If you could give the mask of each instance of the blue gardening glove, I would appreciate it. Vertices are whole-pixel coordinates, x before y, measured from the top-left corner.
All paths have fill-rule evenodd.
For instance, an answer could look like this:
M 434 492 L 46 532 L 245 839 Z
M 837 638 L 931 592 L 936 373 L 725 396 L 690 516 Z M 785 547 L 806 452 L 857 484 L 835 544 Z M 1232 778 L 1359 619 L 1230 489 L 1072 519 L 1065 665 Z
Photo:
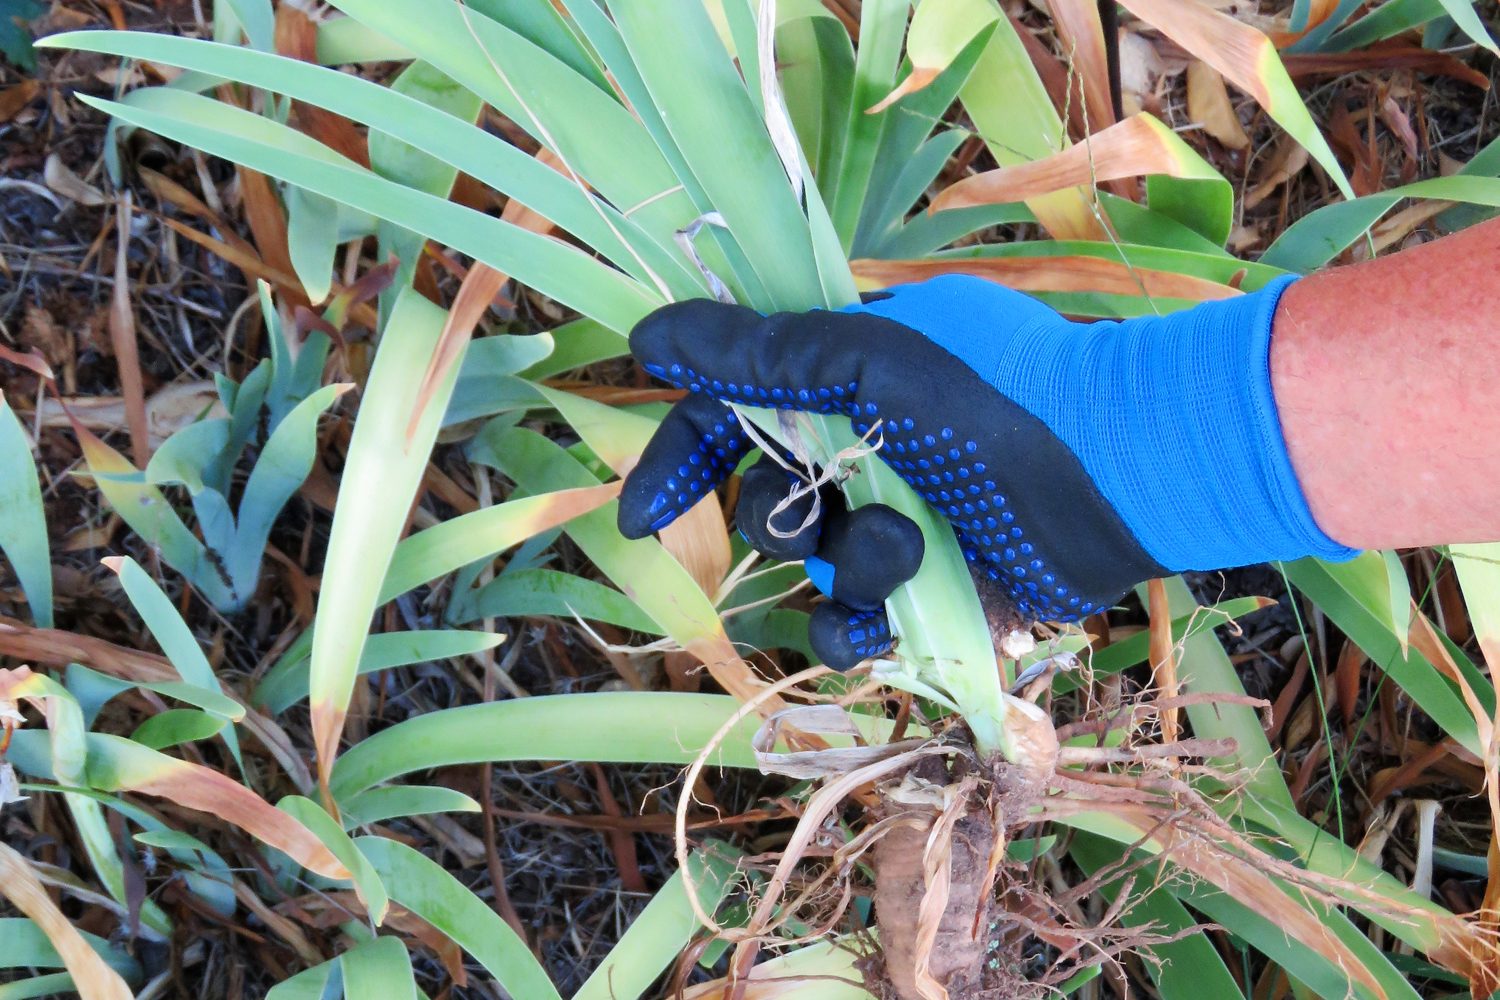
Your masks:
M 877 454 L 951 522 L 978 580 L 990 582 L 1025 619 L 1070 621 L 1111 605 L 1140 581 L 1191 569 L 1213 569 L 1313 555 L 1339 560 L 1355 554 L 1320 531 L 1301 492 L 1282 437 L 1270 381 L 1269 344 L 1275 304 L 1291 279 L 1279 279 L 1256 292 L 1167 315 L 1116 322 L 1074 323 L 1028 295 L 968 276 L 947 276 L 891 289 L 885 297 L 843 310 L 762 315 L 743 307 L 700 300 L 668 305 L 649 316 L 631 332 L 631 349 L 651 374 L 692 392 L 669 414 L 623 488 L 618 524 L 629 538 L 660 530 L 714 489 L 754 445 L 724 401 L 848 416 L 856 432 L 881 443 Z M 810 579 L 831 599 L 812 615 L 812 648 L 830 665 L 843 669 L 892 647 L 883 600 L 921 565 L 922 535 L 910 519 L 880 504 L 848 512 L 830 495 L 826 515 L 791 539 L 768 531 L 767 518 L 791 488 L 788 474 L 765 458 L 743 477 L 738 523 L 750 543 L 777 559 L 804 559 Z M 776 516 L 782 533 L 798 528 L 812 501 L 810 496 Z

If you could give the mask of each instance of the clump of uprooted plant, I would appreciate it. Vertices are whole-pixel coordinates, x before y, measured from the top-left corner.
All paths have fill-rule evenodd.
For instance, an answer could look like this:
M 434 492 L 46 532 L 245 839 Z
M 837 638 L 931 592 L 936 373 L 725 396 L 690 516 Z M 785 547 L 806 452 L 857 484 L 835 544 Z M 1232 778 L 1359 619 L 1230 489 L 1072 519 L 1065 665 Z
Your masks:
M 1080 669 L 1073 654 L 1060 653 L 1034 666 L 1005 698 L 1006 725 L 1014 738 L 1015 762 L 979 752 L 966 726 L 955 717 L 923 719 L 916 702 L 905 698 L 893 738 L 881 744 L 865 744 L 858 706 L 885 700 L 877 678 L 836 699 L 817 697 L 769 716 L 755 735 L 755 751 L 762 771 L 818 782 L 782 851 L 766 860 L 768 876 L 751 881 L 748 922 L 728 928 L 699 910 L 700 922 L 736 947 L 727 978 L 687 993 L 696 998 L 740 995 L 763 948 L 805 944 L 833 933 L 864 884 L 872 887 L 878 945 L 852 966 L 875 997 L 917 1000 L 1058 995 L 1131 954 L 1158 963 L 1156 949 L 1212 926 L 1194 920 L 1169 927 L 1131 912 L 1152 889 L 1193 883 L 1253 906 L 1284 932 L 1347 973 L 1348 995 L 1386 996 L 1361 959 L 1318 915 L 1319 909 L 1352 906 L 1380 919 L 1425 927 L 1439 943 L 1428 955 L 1474 977 L 1497 949 L 1457 917 L 1404 904 L 1359 880 L 1320 874 L 1280 857 L 1268 840 L 1247 834 L 1226 817 L 1245 782 L 1214 761 L 1234 756 L 1234 739 L 1178 738 L 1176 723 L 1161 721 L 1188 707 L 1209 704 L 1267 708 L 1269 703 L 1242 695 L 1156 695 L 1086 711 L 1075 721 L 1057 727 L 1037 700 L 1051 689 L 1055 671 Z M 1108 860 L 1068 882 L 1059 866 L 1043 871 L 1032 863 L 1061 826 L 1125 842 Z M 815 734 L 851 745 L 787 751 L 773 749 L 796 734 Z M 767 688 L 764 696 L 799 694 L 797 685 L 830 673 L 819 666 Z M 1082 904 L 1103 890 L 1110 902 L 1105 912 L 1084 919 Z M 678 852 L 686 858 L 687 795 L 678 807 Z M 712 744 L 685 775 L 690 788 L 710 754 Z M 758 704 L 752 700 L 719 733 L 721 738 Z M 848 809 L 864 812 L 863 823 L 840 820 Z

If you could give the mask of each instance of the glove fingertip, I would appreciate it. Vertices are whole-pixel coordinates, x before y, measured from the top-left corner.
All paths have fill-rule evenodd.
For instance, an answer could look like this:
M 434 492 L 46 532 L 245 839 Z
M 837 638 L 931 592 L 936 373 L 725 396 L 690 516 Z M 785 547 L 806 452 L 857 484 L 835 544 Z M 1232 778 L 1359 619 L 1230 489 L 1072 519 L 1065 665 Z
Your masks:
M 620 497 L 618 523 L 621 533 L 629 538 L 640 538 L 663 529 L 708 496 L 731 474 L 751 444 L 733 411 L 709 396 L 691 395 L 678 402 L 658 426 L 636 466 L 627 477 Z
M 634 491 L 641 495 L 631 496 L 630 483 L 627 479 L 626 488 L 622 493 L 617 516 L 617 527 L 624 537 L 633 540 L 647 537 L 671 524 L 681 513 L 671 502 L 671 498 L 660 492 L 648 496 L 642 491 Z
M 812 650 L 830 668 L 844 672 L 866 660 L 889 652 L 894 644 L 884 609 L 857 611 L 834 601 L 827 601 L 815 608 L 810 617 L 809 640 Z

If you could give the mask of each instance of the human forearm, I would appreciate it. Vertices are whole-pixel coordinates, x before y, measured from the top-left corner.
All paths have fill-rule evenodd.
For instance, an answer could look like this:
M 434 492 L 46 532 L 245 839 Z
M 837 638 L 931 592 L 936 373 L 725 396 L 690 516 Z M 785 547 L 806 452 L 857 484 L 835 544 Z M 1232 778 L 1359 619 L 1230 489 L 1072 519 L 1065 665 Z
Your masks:
M 1500 281 L 1500 219 L 1432 243 L 1358 265 L 1327 270 L 1295 283 L 1282 296 L 1275 317 L 1271 347 L 1272 384 L 1287 447 L 1305 495 L 1319 526 L 1332 538 L 1356 548 L 1385 548 L 1500 539 Z

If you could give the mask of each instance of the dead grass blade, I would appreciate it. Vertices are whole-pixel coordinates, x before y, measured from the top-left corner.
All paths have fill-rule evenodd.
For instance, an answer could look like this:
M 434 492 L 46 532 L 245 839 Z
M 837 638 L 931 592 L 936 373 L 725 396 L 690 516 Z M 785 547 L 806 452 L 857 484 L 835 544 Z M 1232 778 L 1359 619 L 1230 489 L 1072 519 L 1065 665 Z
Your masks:
M 715 497 L 715 502 L 700 503 L 659 533 L 660 542 L 689 573 L 706 594 L 715 594 L 730 569 L 731 550 L 724 510 Z
M 1348 198 L 1353 195 L 1342 168 L 1288 74 L 1270 38 L 1256 28 L 1197 0 L 1122 0 L 1126 9 L 1223 75 L 1230 82 L 1250 95 L 1285 132 L 1296 139 L 1328 174 L 1335 186 Z
M 509 279 L 507 275 L 477 261 L 470 269 L 460 286 L 419 387 L 405 434 L 406 445 L 410 445 L 419 423 L 426 412 L 434 394 L 463 355 L 481 318 Z
M 211 815 L 240 828 L 270 846 L 282 851 L 302 866 L 325 877 L 346 880 L 353 876 L 314 834 L 288 814 L 278 810 L 248 788 L 216 770 L 166 755 L 121 737 L 92 733 L 88 739 L 87 779 L 91 788 L 103 792 L 131 791 L 164 798 L 179 805 Z M 12 670 L 0 669 L 0 701 L 42 701 L 33 672 L 27 667 Z M 54 706 L 43 705 L 50 723 Z
M 1473 632 L 1492 677 L 1500 665 L 1500 613 L 1496 612 L 1497 599 L 1500 595 L 1500 573 L 1496 573 L 1494 559 L 1500 552 L 1500 545 L 1454 547 L 1450 552 L 1471 617 Z M 1497 731 L 1500 727 L 1500 706 L 1494 718 L 1488 718 L 1466 683 L 1460 689 L 1474 716 L 1482 749 L 1486 791 L 1491 813 L 1491 836 L 1487 854 L 1489 875 L 1480 910 L 1475 916 L 1478 927 L 1490 942 L 1500 929 L 1500 748 L 1497 744 Z M 1492 946 L 1470 950 L 1474 960 L 1470 973 L 1471 993 L 1476 996 L 1491 996 L 1500 985 L 1500 950 Z M 1429 645 L 1447 653 L 1430 622 L 1418 613 L 1413 615 L 1413 625 L 1420 617 L 1424 640 Z
M 288 272 L 277 269 L 264 263 L 255 252 L 252 246 L 236 237 L 231 241 L 218 239 L 188 226 L 177 220 L 162 218 L 163 222 L 180 235 L 201 246 L 243 271 L 251 279 L 263 280 L 285 292 L 296 279 Z M 227 236 L 228 230 L 219 230 Z
M 774 748 L 787 729 L 805 733 L 859 735 L 846 710 L 836 703 L 791 706 L 766 718 L 757 730 L 751 741 L 758 768 L 765 774 L 773 773 L 800 779 L 824 779 L 906 751 L 922 744 L 923 739 L 912 739 L 870 746 L 833 747 L 821 750 L 780 752 Z
M 1446 52 L 1423 49 L 1415 46 L 1395 46 L 1340 53 L 1286 53 L 1281 57 L 1289 75 L 1296 81 L 1317 76 L 1341 76 L 1351 73 L 1370 70 L 1403 70 L 1452 78 L 1484 90 L 1489 90 L 1490 81 L 1484 73 Z
M 142 166 L 137 166 L 138 175 L 147 188 L 160 200 L 210 224 L 213 229 L 221 234 L 224 241 L 260 264 L 260 258 L 253 245 L 241 237 L 234 226 L 226 223 L 219 213 L 181 184 L 163 174 Z M 262 275 L 250 275 L 257 278 Z
M 261 920 L 272 934 L 285 943 L 309 966 L 320 964 L 325 958 L 306 936 L 295 922 L 268 906 L 258 893 L 243 882 L 235 881 L 233 886 L 236 898 L 252 914 Z
M 131 301 L 128 256 L 132 210 L 132 194 L 126 190 L 116 201 L 116 222 L 117 240 L 113 291 L 108 317 L 108 326 L 113 350 L 116 358 L 133 458 L 137 467 L 144 468 L 151 456 L 143 380 L 141 372 L 134 315 Z
M 1356 706 L 1365 665 L 1369 662 L 1362 650 L 1354 642 L 1346 640 L 1337 661 L 1334 674 L 1336 696 L 1342 719 L 1346 727 L 1353 724 Z
M 60 956 L 82 1000 L 131 1000 L 133 993 L 122 977 L 93 949 L 57 906 L 27 860 L 4 842 L 0 840 L 0 893 L 23 914 L 38 925 Z
M 977 34 L 995 21 L 1000 12 L 991 4 L 977 0 L 934 0 L 914 5 L 915 11 L 907 28 L 905 54 L 912 70 L 885 97 L 865 110 L 865 114 L 879 114 L 905 96 L 923 90 L 946 69 Z M 769 17 L 762 17 L 761 63 L 763 71 L 774 64 L 771 51 Z M 796 160 L 793 156 L 788 162 L 790 171 Z
M 24 354 L 0 344 L 0 361 L 8 362 L 31 372 L 48 381 L 54 380 L 55 376 L 45 359 L 37 349 L 33 348 L 28 352 Z
M 1337 882 L 1274 860 L 1259 853 L 1225 823 L 1188 805 L 1174 815 L 1163 815 L 1145 806 L 1113 800 L 1104 807 L 1110 817 L 1128 824 L 1142 836 L 1137 845 L 1166 859 L 1192 877 L 1214 886 L 1283 929 L 1290 938 L 1313 950 L 1376 997 L 1384 997 L 1384 991 L 1358 956 L 1323 923 L 1307 902 L 1313 900 L 1333 906 L 1332 887 Z M 1100 803 L 1052 799 L 1048 804 L 1047 812 L 1075 810 L 1083 814 L 1099 807 Z M 1272 875 L 1287 879 L 1291 882 L 1284 890 Z
M 115 645 L 104 640 L 57 629 L 34 628 L 17 620 L 0 616 L 0 656 L 60 669 L 70 662 L 76 662 L 126 680 L 137 680 L 151 683 L 180 680 L 180 676 L 165 658 Z
M 210 213 L 203 218 L 227 238 L 222 240 L 189 226 L 178 220 L 158 215 L 158 220 L 181 236 L 209 251 L 244 272 L 249 282 L 263 280 L 272 285 L 283 298 L 299 302 L 294 308 L 309 311 L 299 281 L 288 271 L 279 269 L 261 260 L 254 247 L 237 236 L 232 236 L 229 229 L 215 221 L 217 217 Z M 375 308 L 362 300 L 349 305 L 346 319 L 373 331 L 379 325 Z M 356 286 L 345 287 L 335 282 L 333 286 L 336 299 Z
M 930 212 L 984 205 L 1018 202 L 1079 186 L 1088 187 L 1097 183 L 1152 174 L 1184 176 L 1193 170 L 1191 162 L 1169 143 L 1173 136 L 1165 126 L 1147 115 L 1134 115 L 1091 136 L 1087 142 L 1081 142 L 1039 160 L 1003 167 L 967 177 L 940 192 L 930 205 Z
M 1485 790 L 1491 813 L 1491 834 L 1488 854 L 1490 876 L 1474 931 L 1451 949 L 1445 949 L 1445 957 L 1429 956 L 1456 972 L 1466 966 L 1475 995 L 1490 996 L 1500 985 L 1500 955 L 1486 939 L 1500 929 L 1500 863 L 1500 750 L 1495 741 L 1495 723 L 1440 639 L 1430 620 L 1413 601 L 1409 643 L 1442 674 L 1457 685 L 1461 695 L 1475 722 L 1479 743 L 1485 752 L 1481 763 L 1485 777 Z M 1480 644 L 1491 666 L 1500 661 L 1500 649 L 1493 646 L 1494 638 Z M 1468 962 L 1464 964 L 1457 955 L 1461 952 Z
M 698 780 L 714 751 L 743 719 L 756 712 L 770 716 L 785 707 L 779 694 L 802 683 L 834 673 L 829 667 L 815 666 L 777 681 L 758 690 L 733 691 L 742 703 L 707 742 L 684 774 L 682 785 L 686 792 L 680 796 L 676 811 L 674 833 L 676 859 L 688 888 L 687 897 L 696 917 L 702 926 L 716 934 L 729 936 L 740 932 L 720 925 L 703 909 L 688 866 L 689 847 L 686 833 L 689 814 Z
M 1176 652 L 1172 636 L 1171 615 L 1164 580 L 1154 579 L 1148 582 L 1148 602 L 1150 623 L 1149 656 L 1152 673 L 1152 685 L 1164 699 L 1175 699 L 1179 693 L 1179 688 Z M 1161 738 L 1164 743 L 1176 743 L 1180 732 L 1178 707 L 1163 709 L 1160 716 Z
M 1024 292 L 1100 292 L 1118 295 L 1164 297 L 1199 302 L 1233 297 L 1242 293 L 1234 287 L 1194 276 L 1133 267 L 1117 261 L 1094 257 L 1061 256 L 1028 258 L 979 258 L 895 261 L 862 259 L 850 262 L 854 275 L 879 287 L 919 281 L 941 274 L 960 273 L 985 278 Z
M 1307 150 L 1289 136 L 1283 135 L 1277 141 L 1275 150 L 1260 175 L 1260 179 L 1252 189 L 1245 194 L 1242 200 L 1242 209 L 1247 210 L 1256 206 L 1273 194 L 1305 168 L 1310 160 Z M 1353 182 L 1356 192 L 1360 189 L 1361 182 L 1357 173 Z
M 109 200 L 102 192 L 79 176 L 65 164 L 58 153 L 50 153 L 44 163 L 44 179 L 48 188 L 54 192 L 80 205 L 87 207 L 95 207 L 108 204 Z
M 146 419 L 149 444 L 154 450 L 175 432 L 204 417 L 221 417 L 226 416 L 213 381 L 199 380 L 169 384 L 152 394 L 146 403 Z M 42 427 L 70 427 L 75 422 L 97 433 L 110 433 L 126 427 L 127 400 L 115 396 L 47 397 L 37 409 L 37 419 Z
M 769 933 L 778 922 L 776 915 L 784 893 L 793 873 L 818 837 L 822 836 L 824 825 L 834 810 L 859 789 L 895 772 L 911 768 L 920 758 L 937 754 L 946 755 L 957 752 L 955 747 L 931 743 L 864 766 L 828 781 L 809 798 L 797 826 L 784 846 L 778 863 L 755 905 L 746 927 L 727 930 L 724 935 L 741 943 L 730 966 L 736 979 L 748 973 L 757 940 Z

